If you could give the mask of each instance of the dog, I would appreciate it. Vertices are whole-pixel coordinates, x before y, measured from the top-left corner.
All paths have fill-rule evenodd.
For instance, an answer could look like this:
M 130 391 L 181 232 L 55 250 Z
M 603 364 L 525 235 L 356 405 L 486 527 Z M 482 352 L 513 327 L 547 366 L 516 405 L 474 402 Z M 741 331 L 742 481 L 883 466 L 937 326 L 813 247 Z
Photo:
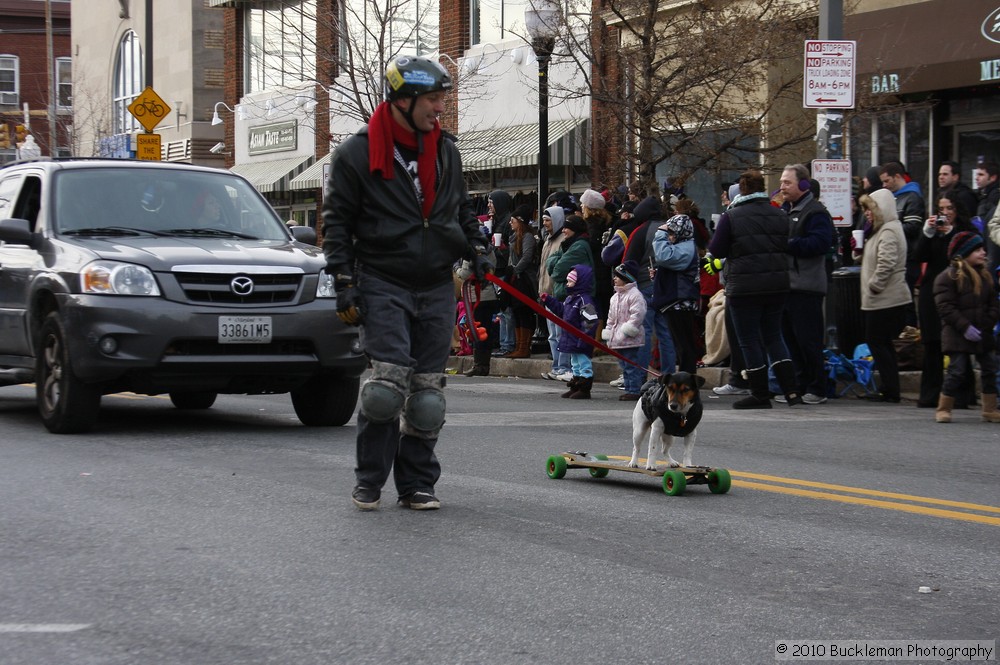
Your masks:
M 636 403 L 632 416 L 633 434 L 633 449 L 629 467 L 638 469 L 640 444 L 648 438 L 648 449 L 645 469 L 656 470 L 659 454 L 665 454 L 670 467 L 682 466 L 669 454 L 673 440 L 684 438 L 684 449 L 682 463 L 684 467 L 692 467 L 692 450 L 696 440 L 697 428 L 703 415 L 703 407 L 698 390 L 706 383 L 704 377 L 684 372 L 677 372 L 672 374 L 665 374 L 643 385 L 640 399 Z

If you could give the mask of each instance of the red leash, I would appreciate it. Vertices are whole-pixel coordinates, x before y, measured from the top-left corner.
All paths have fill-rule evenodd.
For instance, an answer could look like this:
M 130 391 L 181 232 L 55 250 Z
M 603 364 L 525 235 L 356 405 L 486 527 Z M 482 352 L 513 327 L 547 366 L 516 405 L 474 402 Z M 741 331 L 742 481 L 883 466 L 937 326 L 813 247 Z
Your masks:
M 493 273 L 486 273 L 486 279 L 502 289 L 540 315 L 551 321 L 577 338 L 629 364 L 657 377 L 662 374 L 652 369 L 645 368 L 614 350 L 558 317 L 539 304 L 533 299 L 521 292 L 510 284 L 498 278 Z

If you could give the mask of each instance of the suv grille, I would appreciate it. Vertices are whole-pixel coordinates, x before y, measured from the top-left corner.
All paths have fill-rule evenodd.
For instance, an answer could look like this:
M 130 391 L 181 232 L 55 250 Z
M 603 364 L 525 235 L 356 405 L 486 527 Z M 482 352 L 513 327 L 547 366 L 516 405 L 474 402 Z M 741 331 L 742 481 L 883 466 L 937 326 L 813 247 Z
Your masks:
M 241 275 L 210 273 L 175 273 L 178 282 L 189 301 L 202 303 L 251 304 L 285 303 L 294 302 L 303 278 L 303 274 L 263 274 Z M 235 277 L 249 278 L 253 284 L 253 291 L 247 295 L 239 295 L 232 289 L 232 283 Z

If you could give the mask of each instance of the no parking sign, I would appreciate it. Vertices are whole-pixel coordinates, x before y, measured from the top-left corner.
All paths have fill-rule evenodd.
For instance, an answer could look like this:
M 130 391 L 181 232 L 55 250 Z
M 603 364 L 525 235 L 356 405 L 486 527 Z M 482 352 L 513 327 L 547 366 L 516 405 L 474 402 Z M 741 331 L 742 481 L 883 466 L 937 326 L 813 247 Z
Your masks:
M 820 200 L 826 207 L 830 213 L 836 227 L 849 227 L 853 225 L 850 203 L 852 191 L 851 161 L 846 159 L 817 159 L 812 161 L 812 177 L 819 182 L 821 191 Z

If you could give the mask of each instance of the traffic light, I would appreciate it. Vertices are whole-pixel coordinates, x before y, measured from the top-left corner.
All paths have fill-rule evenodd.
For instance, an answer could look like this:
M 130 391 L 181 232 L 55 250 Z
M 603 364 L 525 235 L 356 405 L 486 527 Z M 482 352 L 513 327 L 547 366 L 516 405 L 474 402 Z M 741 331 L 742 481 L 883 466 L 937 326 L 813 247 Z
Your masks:
M 16 144 L 23 143 L 27 137 L 28 131 L 26 126 L 22 124 L 15 125 L 15 140 Z
M 0 123 L 0 149 L 6 150 L 11 148 L 9 131 L 9 127 L 7 123 Z

